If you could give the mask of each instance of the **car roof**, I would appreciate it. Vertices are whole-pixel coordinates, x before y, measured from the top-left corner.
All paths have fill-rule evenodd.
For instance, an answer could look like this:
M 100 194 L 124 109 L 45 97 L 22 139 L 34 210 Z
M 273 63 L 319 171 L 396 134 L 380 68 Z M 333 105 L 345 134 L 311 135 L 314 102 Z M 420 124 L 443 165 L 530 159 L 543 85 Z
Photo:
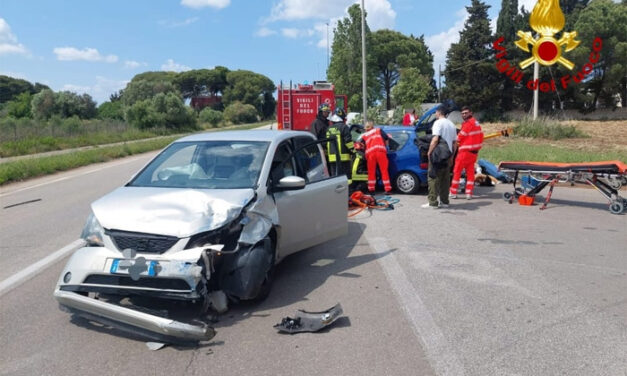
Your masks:
M 209 141 L 255 141 L 280 142 L 286 139 L 297 136 L 306 136 L 315 139 L 311 133 L 302 131 L 272 130 L 235 130 L 231 131 L 204 132 L 183 137 L 173 142 L 186 142 Z

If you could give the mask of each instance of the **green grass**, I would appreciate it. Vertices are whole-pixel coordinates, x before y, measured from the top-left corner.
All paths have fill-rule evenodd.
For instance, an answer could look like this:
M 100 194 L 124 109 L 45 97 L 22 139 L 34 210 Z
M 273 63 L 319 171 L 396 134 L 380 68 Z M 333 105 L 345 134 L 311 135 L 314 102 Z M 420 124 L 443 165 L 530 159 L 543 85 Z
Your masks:
M 546 139 L 557 140 L 568 138 L 577 138 L 588 137 L 583 133 L 574 126 L 570 125 L 562 125 L 549 119 L 545 118 L 534 120 L 527 118 L 520 121 L 514 128 L 514 136 L 519 137 L 542 138 Z
M 182 135 L 169 136 L 131 142 L 122 145 L 108 146 L 104 146 L 93 149 L 78 151 L 66 154 L 52 156 L 28 158 L 10 162 L 0 163 L 0 185 L 57 172 L 101 162 L 105 162 L 114 159 L 150 151 L 158 150 L 163 148 L 173 141 L 181 137 Z M 204 132 L 210 132 L 228 130 L 242 130 L 255 128 L 272 123 L 268 121 L 250 124 L 229 126 L 222 128 L 215 128 L 204 130 Z
M 512 140 L 505 145 L 496 147 L 487 145 L 482 148 L 480 152 L 480 158 L 486 159 L 495 164 L 497 164 L 502 161 L 534 161 L 557 162 L 568 162 L 573 163 L 612 160 L 616 160 L 627 161 L 627 152 L 610 150 L 603 152 L 599 152 L 575 149 L 564 147 L 549 146 L 545 144 L 539 145 L 528 141 L 518 140 Z

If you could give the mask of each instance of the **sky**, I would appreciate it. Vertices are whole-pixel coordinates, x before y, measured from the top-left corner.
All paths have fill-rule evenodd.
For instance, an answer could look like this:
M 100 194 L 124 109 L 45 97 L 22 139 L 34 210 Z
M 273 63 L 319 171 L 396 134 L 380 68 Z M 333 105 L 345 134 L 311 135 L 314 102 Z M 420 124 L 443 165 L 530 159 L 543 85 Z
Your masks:
M 106 102 L 111 94 L 123 88 L 136 74 L 147 71 L 181 71 L 225 66 L 231 70 L 244 69 L 264 74 L 277 84 L 284 82 L 302 83 L 325 79 L 328 56 L 327 45 L 332 43 L 333 29 L 338 20 L 347 16 L 347 8 L 356 0 L 276 0 L 268 1 L 246 0 L 63 0 L 2 0 L 0 11 L 0 74 L 46 84 L 55 91 L 68 90 L 81 94 L 88 93 L 99 103 Z M 416 36 L 424 35 L 428 46 L 434 54 L 436 77 L 439 64 L 444 68 L 446 52 L 451 43 L 457 42 L 467 14 L 465 7 L 470 5 L 470 0 L 425 1 L 421 0 L 364 0 L 368 15 L 367 22 L 372 31 L 385 28 Z M 483 0 L 490 6 L 489 15 L 494 26 L 502 0 Z M 519 5 L 531 11 L 537 0 L 519 0 Z

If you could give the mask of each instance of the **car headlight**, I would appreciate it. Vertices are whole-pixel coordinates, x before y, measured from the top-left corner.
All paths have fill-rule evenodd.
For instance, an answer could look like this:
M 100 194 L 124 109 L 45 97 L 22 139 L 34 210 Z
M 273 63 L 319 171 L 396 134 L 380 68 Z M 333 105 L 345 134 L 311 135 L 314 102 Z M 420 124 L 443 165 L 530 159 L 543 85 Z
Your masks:
M 91 213 L 88 218 L 84 228 L 81 234 L 81 238 L 85 240 L 89 246 L 104 246 L 103 238 L 104 236 L 104 230 L 97 219 L 93 213 Z

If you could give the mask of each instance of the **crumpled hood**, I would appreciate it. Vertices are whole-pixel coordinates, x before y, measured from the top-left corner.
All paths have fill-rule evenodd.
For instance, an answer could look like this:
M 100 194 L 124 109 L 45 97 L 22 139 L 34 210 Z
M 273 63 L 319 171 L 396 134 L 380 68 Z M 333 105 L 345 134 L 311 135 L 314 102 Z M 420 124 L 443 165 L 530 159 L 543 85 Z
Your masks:
M 243 208 L 254 198 L 255 193 L 253 189 L 200 190 L 193 189 L 138 187 L 121 187 L 92 203 L 92 207 L 94 214 L 102 226 L 107 229 L 175 236 L 181 238 L 190 236 L 194 234 L 215 229 L 227 224 L 238 216 Z

